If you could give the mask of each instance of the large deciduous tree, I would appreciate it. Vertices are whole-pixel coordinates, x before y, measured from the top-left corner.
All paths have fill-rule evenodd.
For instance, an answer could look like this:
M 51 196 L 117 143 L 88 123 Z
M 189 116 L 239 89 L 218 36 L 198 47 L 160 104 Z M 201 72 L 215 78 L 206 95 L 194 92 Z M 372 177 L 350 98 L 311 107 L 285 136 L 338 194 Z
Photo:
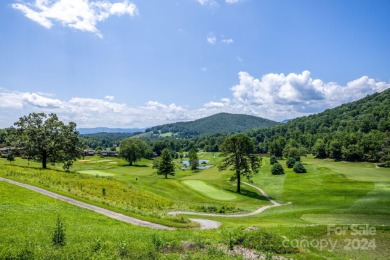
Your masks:
M 155 159 L 152 167 L 157 169 L 157 174 L 160 175 L 164 175 L 167 180 L 169 174 L 170 175 L 175 175 L 175 165 L 173 162 L 172 157 L 170 151 L 166 148 L 162 150 L 161 155 L 160 157 Z
M 268 146 L 271 155 L 275 155 L 277 158 L 282 159 L 283 157 L 283 151 L 285 147 L 287 142 L 285 137 L 281 136 L 278 136 L 276 139 L 269 143 L 269 148 Z
M 72 122 L 66 125 L 58 119 L 57 114 L 51 114 L 47 115 L 43 113 L 31 113 L 27 116 L 21 117 L 14 125 L 14 127 L 7 128 L 7 140 L 8 144 L 14 147 L 22 153 L 22 154 L 30 159 L 35 159 L 42 162 L 42 168 L 47 169 L 47 163 L 55 164 L 56 163 L 63 163 L 63 169 L 68 170 L 76 159 L 81 157 L 83 149 L 83 144 L 76 129 L 76 124 Z
M 224 157 L 221 162 L 219 166 L 219 171 L 229 169 L 235 171 L 235 173 L 230 180 L 234 181 L 237 180 L 237 192 L 240 193 L 241 176 L 246 176 L 249 181 L 253 174 L 257 173 L 261 165 L 261 158 L 254 154 L 253 155 L 254 147 L 252 140 L 245 134 L 240 133 L 229 136 L 221 146 L 221 156 Z
M 120 156 L 126 160 L 129 164 L 131 166 L 134 164 L 132 163 L 137 161 L 143 157 L 145 157 L 146 152 L 148 149 L 148 145 L 142 140 L 138 138 L 127 138 L 129 139 L 122 140 L 120 143 Z

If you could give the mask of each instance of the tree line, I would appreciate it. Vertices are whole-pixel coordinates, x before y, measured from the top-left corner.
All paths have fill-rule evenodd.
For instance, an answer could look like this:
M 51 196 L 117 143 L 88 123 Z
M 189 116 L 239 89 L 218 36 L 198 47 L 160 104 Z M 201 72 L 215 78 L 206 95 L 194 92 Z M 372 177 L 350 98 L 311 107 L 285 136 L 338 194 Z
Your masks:
M 359 161 L 386 162 L 390 161 L 390 89 L 379 93 L 374 94 L 360 100 L 327 110 L 321 113 L 292 120 L 285 124 L 280 124 L 269 128 L 252 130 L 245 133 L 254 145 L 253 153 L 267 153 L 278 158 L 296 158 L 310 153 L 319 158 L 331 158 L 336 160 Z M 161 155 L 166 148 L 172 158 L 177 158 L 181 155 L 192 150 L 203 150 L 209 152 L 223 152 L 224 143 L 231 137 L 225 133 L 219 133 L 211 135 L 206 134 L 189 137 L 181 137 L 176 136 L 166 137 L 141 137 L 133 136 L 129 138 L 129 134 L 112 134 L 108 133 L 89 136 L 81 138 L 76 129 L 76 123 L 63 124 L 55 114 L 32 113 L 19 119 L 14 126 L 0 132 L 0 142 L 16 148 L 24 157 L 41 161 L 44 169 L 48 163 L 63 162 L 65 170 L 69 168 L 85 147 L 102 144 L 106 147 L 120 144 L 120 155 L 128 160 L 130 164 L 135 161 L 131 158 L 152 158 Z M 126 152 L 128 147 L 133 147 L 134 152 Z

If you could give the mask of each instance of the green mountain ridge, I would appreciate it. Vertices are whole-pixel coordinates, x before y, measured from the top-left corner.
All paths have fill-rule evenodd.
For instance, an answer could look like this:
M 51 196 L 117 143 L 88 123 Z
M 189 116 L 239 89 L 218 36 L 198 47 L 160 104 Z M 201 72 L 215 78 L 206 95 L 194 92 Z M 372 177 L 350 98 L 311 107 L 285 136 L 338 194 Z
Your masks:
M 191 136 L 205 134 L 230 133 L 239 132 L 243 132 L 255 129 L 261 129 L 270 127 L 279 124 L 278 122 L 254 116 L 242 114 L 219 113 L 214 115 L 188 122 L 180 122 L 156 126 L 146 129 L 145 132 L 150 133 L 157 133 L 161 134 L 168 133 L 176 134 L 182 136 Z

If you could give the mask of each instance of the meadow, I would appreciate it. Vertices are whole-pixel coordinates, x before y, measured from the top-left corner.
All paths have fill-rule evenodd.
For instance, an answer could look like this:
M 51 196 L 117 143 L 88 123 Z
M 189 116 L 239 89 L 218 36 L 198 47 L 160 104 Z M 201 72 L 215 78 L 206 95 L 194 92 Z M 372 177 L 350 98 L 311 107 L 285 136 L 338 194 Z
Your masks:
M 39 170 L 39 164 L 18 159 L 11 164 L 4 159 L 0 159 L 0 176 L 31 184 L 96 205 L 145 220 L 179 228 L 175 231 L 157 231 L 125 224 L 38 194 L 0 182 L 1 210 L 0 258 L 26 253 L 49 258 L 53 255 L 71 258 L 75 256 L 105 258 L 130 257 L 130 252 L 146 258 L 174 258 L 185 253 L 181 251 L 185 243 L 190 244 L 195 252 L 182 257 L 186 259 L 211 259 L 228 257 L 225 248 L 232 243 L 265 252 L 270 255 L 278 254 L 299 259 L 321 259 L 325 257 L 335 259 L 389 259 L 390 252 L 390 169 L 376 167 L 371 163 L 349 163 L 315 159 L 310 156 L 302 159 L 308 173 L 299 175 L 284 166 L 286 174 L 277 176 L 271 175 L 269 159 L 264 157 L 261 172 L 253 177 L 253 184 L 261 188 L 276 201 L 291 204 L 273 208 L 255 216 L 240 218 L 202 217 L 223 222 L 222 228 L 215 230 L 196 230 L 196 225 L 190 222 L 187 215 L 172 217 L 165 213 L 174 210 L 221 213 L 246 213 L 270 203 L 252 188 L 243 184 L 241 194 L 235 193 L 235 184 L 229 181 L 232 172 L 219 172 L 216 167 L 199 171 L 180 170 L 181 164 L 177 161 L 176 175 L 165 179 L 152 169 L 152 161 L 143 159 L 131 167 L 119 158 L 87 157 L 77 162 L 69 173 L 61 171 L 61 166 L 52 166 L 50 170 Z M 50 245 L 50 227 L 59 213 L 66 219 L 69 240 L 65 248 L 57 248 Z M 360 234 L 356 235 L 351 228 L 351 223 L 361 227 L 371 227 L 375 229 L 375 235 Z M 306 245 L 304 241 L 338 241 L 337 246 L 322 248 L 313 244 Z M 210 164 L 217 165 L 220 158 L 217 153 L 199 153 L 199 159 L 210 159 Z M 328 231 L 330 225 L 349 229 L 342 235 Z M 157 247 L 156 235 L 165 246 Z M 364 241 L 373 242 L 370 247 L 363 248 Z M 355 243 L 354 247 L 348 248 L 347 241 Z M 246 232 L 247 228 L 255 230 L 253 234 Z M 125 248 L 126 254 L 121 254 L 121 245 Z M 272 241 L 265 246 L 261 241 Z M 95 252 L 94 247 L 101 248 Z

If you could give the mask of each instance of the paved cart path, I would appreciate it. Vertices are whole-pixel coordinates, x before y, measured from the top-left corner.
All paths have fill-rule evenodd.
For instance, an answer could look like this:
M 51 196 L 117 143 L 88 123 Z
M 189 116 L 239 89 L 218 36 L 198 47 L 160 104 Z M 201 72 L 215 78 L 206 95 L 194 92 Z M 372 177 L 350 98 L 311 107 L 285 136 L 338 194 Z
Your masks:
M 109 217 L 115 219 L 128 223 L 139 226 L 157 229 L 174 230 L 174 228 L 158 224 L 145 221 L 135 218 L 131 217 L 115 212 L 96 206 L 86 203 L 67 197 L 30 185 L 0 177 L 0 181 L 6 182 L 12 184 L 25 188 L 62 201 L 69 203 L 73 205 L 93 211 Z
M 146 221 L 131 217 L 112 211 L 93 205 L 83 202 L 40 188 L 30 185 L 8 179 L 0 177 L 0 181 L 6 182 L 15 185 L 28 189 L 53 198 L 69 203 L 76 206 L 90 210 L 109 217 L 114 219 L 135 225 L 145 227 L 156 229 L 175 230 L 175 228 L 162 225 Z M 205 216 L 220 217 L 246 217 L 258 214 L 264 211 L 269 208 L 279 206 L 285 205 L 286 204 L 281 204 L 272 199 L 261 189 L 255 186 L 245 182 L 243 183 L 254 188 L 260 192 L 264 197 L 273 204 L 261 207 L 255 211 L 249 213 L 241 214 L 223 214 L 201 213 L 197 212 L 175 211 L 167 213 L 173 215 L 178 215 L 182 214 L 193 215 Z M 217 221 L 204 219 L 196 219 L 190 218 L 191 221 L 199 223 L 201 230 L 208 229 L 215 229 L 221 226 L 223 224 Z
M 286 204 L 281 204 L 277 202 L 271 198 L 260 188 L 251 184 L 245 182 L 241 182 L 248 186 L 252 187 L 261 193 L 266 199 L 272 203 L 272 205 L 263 206 L 254 211 L 249 213 L 239 214 L 225 214 L 205 213 L 196 212 L 182 211 L 173 211 L 168 213 L 168 214 L 173 215 L 193 215 L 202 216 L 221 217 L 229 217 L 233 218 L 235 217 L 239 218 L 243 217 L 247 217 L 261 213 L 270 208 L 285 205 L 291 204 L 291 202 L 290 202 Z

